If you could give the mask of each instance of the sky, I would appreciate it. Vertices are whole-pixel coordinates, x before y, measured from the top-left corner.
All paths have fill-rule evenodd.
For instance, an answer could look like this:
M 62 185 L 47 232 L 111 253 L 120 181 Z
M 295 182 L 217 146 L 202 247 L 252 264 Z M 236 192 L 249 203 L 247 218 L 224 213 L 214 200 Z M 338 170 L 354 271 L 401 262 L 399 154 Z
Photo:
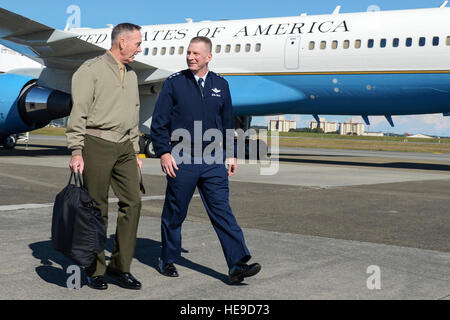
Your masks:
M 359 12 L 376 9 L 385 10 L 391 10 L 439 7 L 445 0 L 296 0 L 244 0 L 202 1 L 170 0 L 162 1 L 140 0 L 119 1 L 103 0 L 0 0 L 0 7 L 4 8 L 57 29 L 64 29 L 68 19 L 73 13 L 67 12 L 69 7 L 75 5 L 80 8 L 80 21 L 81 27 L 101 28 L 109 24 L 116 24 L 127 21 L 140 25 L 184 23 L 188 17 L 196 21 L 207 20 L 264 18 L 269 17 L 296 16 L 302 13 L 310 15 L 319 14 L 329 14 L 340 4 L 342 13 Z M 393 116 L 395 127 L 392 129 L 384 117 L 370 117 L 371 127 L 366 127 L 366 131 L 381 131 L 401 134 L 407 132 L 412 134 L 419 133 L 438 136 L 445 136 L 450 137 L 450 117 L 444 117 L 440 114 L 413 116 Z M 286 115 L 287 119 L 297 120 L 297 128 L 307 127 L 313 118 L 309 115 Z M 254 117 L 252 124 L 257 125 L 266 125 L 269 120 L 277 117 Z M 335 116 L 319 115 L 329 121 L 343 122 L 351 117 Z M 352 118 L 362 122 L 361 116 Z

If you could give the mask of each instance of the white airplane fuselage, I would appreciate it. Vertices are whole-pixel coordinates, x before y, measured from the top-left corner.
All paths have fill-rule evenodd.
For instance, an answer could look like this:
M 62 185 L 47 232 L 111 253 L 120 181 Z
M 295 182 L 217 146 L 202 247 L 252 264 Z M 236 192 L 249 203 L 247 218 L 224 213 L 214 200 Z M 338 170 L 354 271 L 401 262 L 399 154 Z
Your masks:
M 393 126 L 391 115 L 405 115 L 439 113 L 450 115 L 450 8 L 438 8 L 323 15 L 241 20 L 192 22 L 177 24 L 143 26 L 141 31 L 143 36 L 142 53 L 136 57 L 141 96 L 140 131 L 149 133 L 154 106 L 162 83 L 169 74 L 186 69 L 186 53 L 190 40 L 196 36 L 207 36 L 213 41 L 213 58 L 210 69 L 224 76 L 230 84 L 234 114 L 241 117 L 283 114 L 313 114 L 317 120 L 320 115 L 360 115 L 369 125 L 369 116 L 385 116 Z M 70 33 L 54 30 L 38 32 L 42 26 L 31 23 L 36 33 L 12 36 L 9 29 L 19 29 L 24 18 L 2 10 L 12 24 L 5 23 L 4 43 L 41 62 L 50 61 L 46 68 L 36 76 L 29 72 L 24 77 L 13 73 L 1 79 L 4 84 L 4 103 L 0 105 L 0 135 L 24 131 L 44 122 L 35 121 L 30 113 L 28 121 L 22 122 L 23 115 L 28 112 L 22 102 L 20 111 L 15 112 L 14 100 L 25 83 L 37 78 L 37 84 L 49 90 L 58 90 L 70 95 L 70 80 L 75 67 L 84 61 L 78 52 L 100 54 L 111 46 L 111 28 L 95 29 L 85 28 L 71 29 Z
M 28 58 L 27 57 L 7 48 L 1 45 L 0 46 L 0 73 L 4 73 L 13 71 L 17 69 L 38 68 L 43 68 L 43 66 L 36 62 Z
M 223 75 L 229 82 L 237 115 L 304 114 L 392 115 L 430 113 L 447 113 L 450 109 L 450 8 L 423 9 L 290 17 L 227 21 L 221 21 L 149 26 L 144 26 L 141 32 L 143 36 L 142 53 L 136 60 L 174 72 L 186 68 L 185 53 L 191 38 L 198 35 L 210 37 L 213 43 L 213 60 L 210 65 L 210 69 Z M 111 29 L 72 29 L 84 40 L 109 49 Z

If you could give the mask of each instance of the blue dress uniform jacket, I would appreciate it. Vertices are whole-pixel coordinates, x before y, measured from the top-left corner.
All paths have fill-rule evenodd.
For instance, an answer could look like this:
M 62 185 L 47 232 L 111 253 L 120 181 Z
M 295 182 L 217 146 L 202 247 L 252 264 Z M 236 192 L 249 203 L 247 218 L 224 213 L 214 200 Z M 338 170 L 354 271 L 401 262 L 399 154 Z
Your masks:
M 211 222 L 218 236 L 229 268 L 239 262 L 247 262 L 251 257 L 244 239 L 243 233 L 236 220 L 229 204 L 229 185 L 227 169 L 223 163 L 208 163 L 203 159 L 198 163 L 183 163 L 177 164 L 179 169 L 175 171 L 176 177 L 172 178 L 167 175 L 167 186 L 164 206 L 161 219 L 161 233 L 162 247 L 161 258 L 164 263 L 173 263 L 181 256 L 181 227 L 186 217 L 190 201 L 197 187 Z M 166 153 L 170 153 L 173 147 L 171 143 L 171 133 L 178 128 L 183 128 L 189 131 L 192 138 L 194 133 L 194 121 L 202 121 L 202 133 L 211 128 L 223 130 L 233 129 L 233 121 L 231 99 L 227 81 L 220 76 L 212 72 L 208 72 L 203 90 L 200 87 L 191 71 L 185 70 L 170 77 L 166 80 L 156 104 L 152 122 L 151 136 L 156 154 L 160 157 Z
M 234 125 L 231 96 L 228 83 L 224 78 L 217 74 L 209 71 L 202 91 L 194 76 L 190 70 L 184 70 L 169 77 L 165 82 L 156 104 L 151 127 L 151 136 L 155 152 L 158 157 L 166 153 L 170 153 L 174 145 L 171 139 L 173 131 L 182 128 L 188 130 L 191 136 L 194 137 L 194 121 L 201 121 L 202 125 L 202 137 L 206 130 L 213 128 L 221 130 L 223 135 L 223 147 L 226 148 L 226 134 L 233 134 Z M 233 144 L 231 152 L 236 156 L 236 146 Z

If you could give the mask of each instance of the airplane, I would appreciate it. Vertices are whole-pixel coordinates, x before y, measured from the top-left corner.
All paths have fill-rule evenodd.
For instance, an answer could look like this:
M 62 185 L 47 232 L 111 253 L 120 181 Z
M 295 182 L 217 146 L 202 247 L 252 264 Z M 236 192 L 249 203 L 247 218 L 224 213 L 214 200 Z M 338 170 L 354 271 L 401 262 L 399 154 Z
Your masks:
M 43 68 L 42 65 L 26 57 L 21 54 L 10 49 L 0 45 L 0 73 L 10 72 L 14 72 L 14 69 L 33 68 Z
M 153 156 L 149 134 L 155 102 L 166 78 L 179 70 L 186 69 L 185 55 L 190 39 L 195 36 L 207 36 L 212 40 L 214 58 L 209 68 L 228 79 L 232 95 L 236 129 L 248 130 L 253 116 L 288 114 L 311 114 L 320 123 L 320 114 L 360 116 L 370 125 L 369 116 L 384 116 L 393 127 L 392 116 L 435 113 L 450 114 L 450 30 L 450 11 L 446 1 L 438 8 L 351 13 L 340 13 L 340 5 L 330 14 L 242 20 L 231 20 L 194 22 L 190 19 L 181 24 L 142 26 L 143 51 L 131 65 L 138 75 L 141 102 L 140 129 L 145 140 L 145 151 L 149 156 Z M 46 67 L 41 69 L 25 69 L 0 75 L 0 135 L 6 148 L 15 147 L 10 138 L 13 134 L 33 130 L 44 126 L 54 119 L 69 115 L 71 108 L 71 77 L 82 63 L 103 53 L 111 47 L 111 27 L 98 29 L 82 28 L 63 31 L 54 29 L 4 9 L 0 7 L 0 43 L 32 59 Z

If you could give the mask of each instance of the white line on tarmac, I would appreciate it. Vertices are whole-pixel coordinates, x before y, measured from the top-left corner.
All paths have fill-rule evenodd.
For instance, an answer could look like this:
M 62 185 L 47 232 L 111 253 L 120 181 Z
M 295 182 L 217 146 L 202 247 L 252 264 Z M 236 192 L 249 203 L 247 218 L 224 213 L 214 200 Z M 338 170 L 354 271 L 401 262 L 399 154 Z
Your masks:
M 26 204 L 14 205 L 10 205 L 0 206 L 0 212 L 3 211 L 13 211 L 27 209 L 36 209 L 49 207 L 53 207 L 53 203 L 51 204 Z
M 44 204 L 26 204 L 12 205 L 8 205 L 0 206 L 0 212 L 5 211 L 13 211 L 20 210 L 35 209 L 53 207 L 53 203 L 48 203 Z M 144 201 L 164 200 L 166 196 L 160 195 L 156 196 L 150 196 L 142 197 L 141 200 Z M 109 203 L 118 203 L 120 199 L 116 198 L 111 198 L 110 200 L 109 198 Z M 192 197 L 200 197 L 198 196 L 200 195 L 196 194 Z
M 12 179 L 23 181 L 29 183 L 31 183 L 42 186 L 55 189 L 59 188 L 60 187 L 53 185 L 55 184 L 51 184 L 39 181 L 34 180 L 27 177 L 21 177 L 19 176 L 2 173 L 0 173 L 0 176 Z

